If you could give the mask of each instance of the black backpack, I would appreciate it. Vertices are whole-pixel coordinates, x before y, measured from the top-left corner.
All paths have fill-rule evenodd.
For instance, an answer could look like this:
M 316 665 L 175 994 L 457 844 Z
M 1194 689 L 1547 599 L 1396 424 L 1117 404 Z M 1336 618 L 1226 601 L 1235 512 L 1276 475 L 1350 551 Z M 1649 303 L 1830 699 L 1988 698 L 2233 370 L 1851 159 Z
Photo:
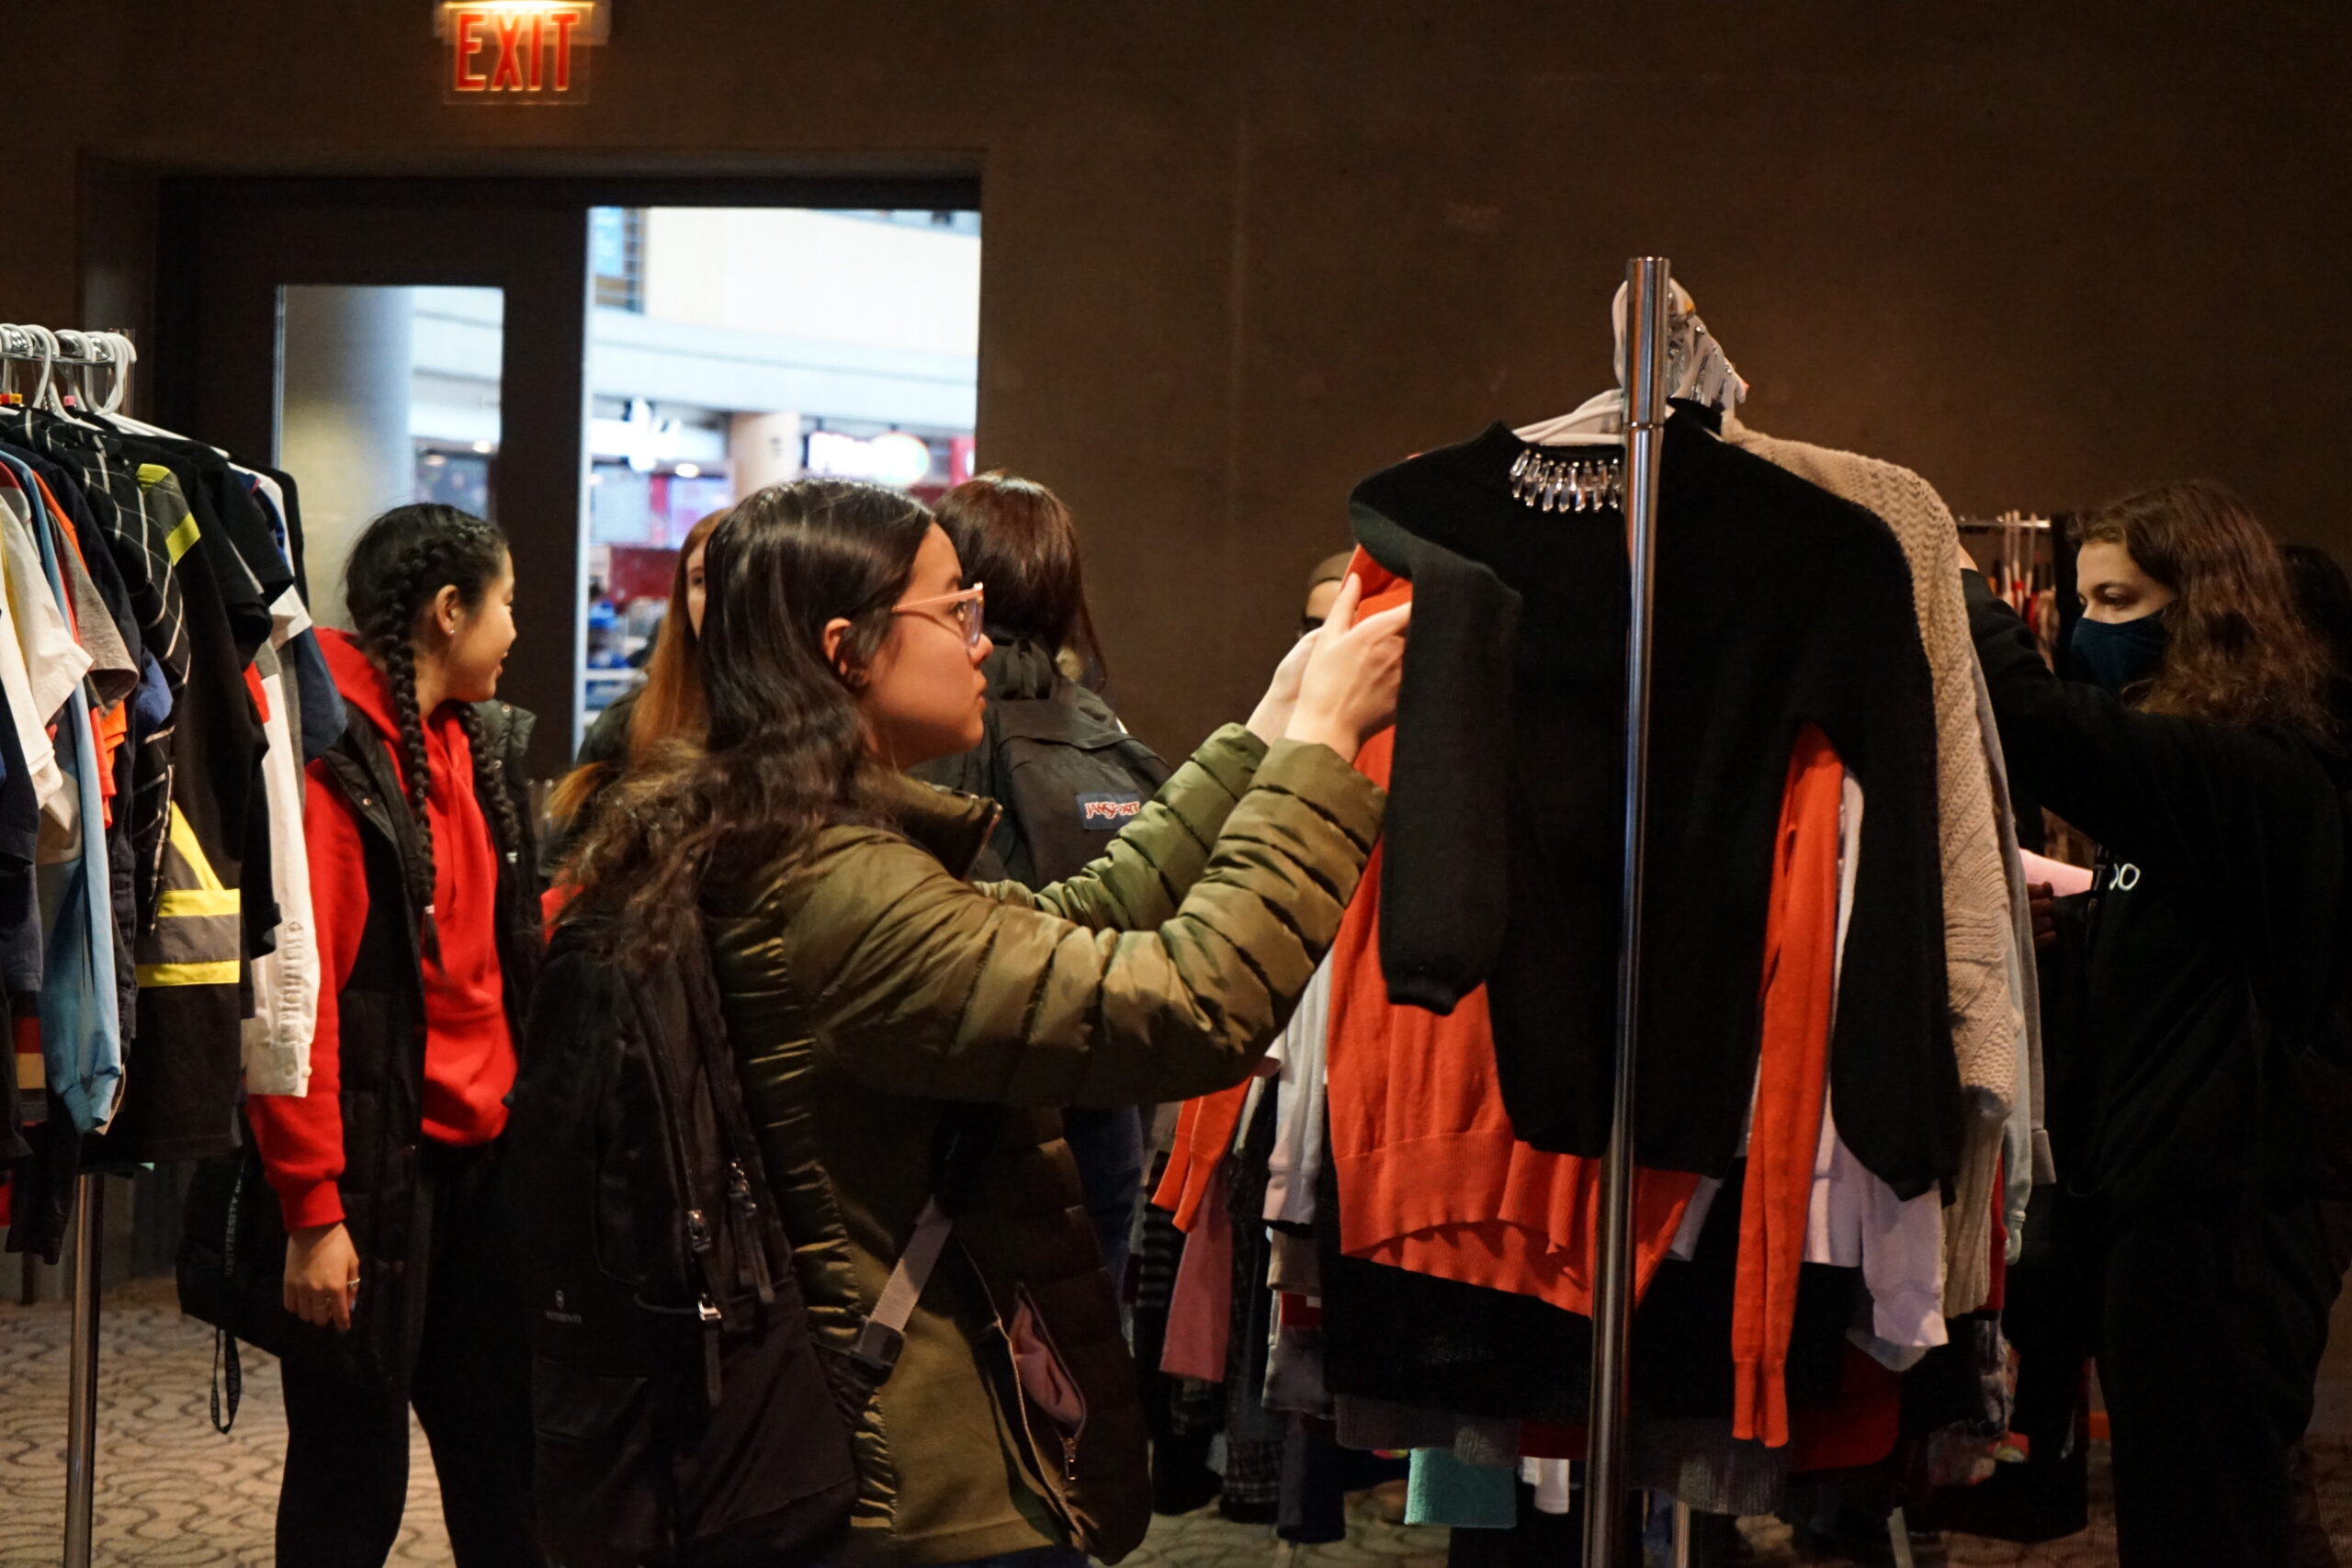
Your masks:
M 1066 705 L 1050 699 L 1006 701 L 995 713 L 994 777 L 988 793 L 1006 807 L 1005 823 L 991 844 L 1010 878 L 1031 887 L 1047 886 L 1074 874 L 1103 853 L 1113 837 L 1153 799 L 1171 771 L 1151 749 L 1119 728 L 1091 694 L 1074 688 L 1085 700 Z
M 1104 853 L 1112 838 L 1153 799 L 1172 771 L 1148 745 L 1127 733 L 1100 695 L 1058 672 L 1048 656 L 1033 642 L 1001 642 L 989 663 L 990 691 L 981 743 L 971 751 L 910 770 L 922 781 L 1001 804 L 1004 817 L 970 874 L 979 882 L 1012 880 L 1031 887 L 1046 886 L 1073 875 Z
M 536 988 L 507 1139 L 532 1364 L 537 1516 L 549 1556 L 571 1568 L 791 1568 L 821 1561 L 841 1545 L 856 1492 L 849 1388 L 837 1392 L 820 1360 L 740 1091 L 705 944 L 689 939 L 674 962 L 651 976 L 629 975 L 597 953 L 586 929 L 560 929 Z

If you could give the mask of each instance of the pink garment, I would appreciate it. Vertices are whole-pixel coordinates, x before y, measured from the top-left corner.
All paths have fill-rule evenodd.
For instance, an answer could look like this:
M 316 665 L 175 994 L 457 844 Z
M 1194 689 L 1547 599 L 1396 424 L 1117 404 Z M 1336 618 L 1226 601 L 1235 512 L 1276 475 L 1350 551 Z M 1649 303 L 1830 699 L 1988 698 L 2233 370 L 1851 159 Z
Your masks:
M 2092 873 L 2086 869 L 2052 860 L 2029 851 L 2020 851 L 2026 882 L 2050 884 L 2055 897 L 2066 897 L 2089 892 L 2092 882 Z
M 1234 1266 L 1232 1221 L 1227 1204 L 1230 1162 L 1220 1161 L 1208 1178 L 1193 1230 L 1188 1233 L 1172 1292 L 1161 1363 L 1163 1373 L 1220 1383 L 1225 1380 L 1229 1342 Z

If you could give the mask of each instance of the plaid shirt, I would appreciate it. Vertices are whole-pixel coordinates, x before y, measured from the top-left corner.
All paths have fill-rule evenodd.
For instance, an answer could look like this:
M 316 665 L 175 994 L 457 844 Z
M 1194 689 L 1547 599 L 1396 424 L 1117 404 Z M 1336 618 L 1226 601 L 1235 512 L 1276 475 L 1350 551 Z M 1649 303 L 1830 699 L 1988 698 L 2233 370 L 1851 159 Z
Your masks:
M 33 413 L 15 428 L 0 423 L 0 433 L 17 436 L 78 474 L 97 524 L 124 580 L 146 649 L 158 660 L 175 716 L 189 671 L 189 646 L 177 563 L 198 538 L 197 523 L 176 479 L 165 468 L 133 464 L 114 448 L 106 432 Z M 153 929 L 164 880 L 172 795 L 174 718 L 140 734 L 128 815 L 137 873 L 135 898 L 141 932 Z

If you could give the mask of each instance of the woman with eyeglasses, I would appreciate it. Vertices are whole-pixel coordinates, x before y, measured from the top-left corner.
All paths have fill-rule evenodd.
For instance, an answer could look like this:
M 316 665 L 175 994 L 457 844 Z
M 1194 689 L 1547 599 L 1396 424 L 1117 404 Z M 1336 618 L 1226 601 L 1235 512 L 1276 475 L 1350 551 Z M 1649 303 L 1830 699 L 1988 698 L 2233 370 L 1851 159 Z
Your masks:
M 1344 588 L 1324 630 L 1292 651 L 1249 722 L 1214 734 L 1081 874 L 1040 889 L 966 880 L 996 820 L 993 805 L 914 782 L 904 769 L 969 750 L 981 739 L 987 689 L 985 584 L 967 581 L 953 542 L 920 503 L 876 487 L 814 479 L 774 487 L 742 502 L 707 546 L 703 657 L 708 741 L 651 761 L 612 786 L 574 863 L 579 892 L 562 918 L 614 964 L 660 965 L 685 942 L 709 942 L 732 1045 L 818 1340 L 856 1424 L 860 1494 L 843 1561 L 885 1564 L 1117 1560 L 1140 1542 L 1149 1514 L 1147 1453 L 1132 1366 L 1056 1111 L 1181 1100 L 1229 1086 L 1249 1075 L 1285 1020 L 1332 936 L 1378 831 L 1385 797 L 1349 761 L 1394 716 L 1406 612 L 1355 618 L 1356 588 Z M 894 1355 L 879 1356 L 868 1323 L 934 1200 L 954 1224 L 944 1256 L 925 1277 Z

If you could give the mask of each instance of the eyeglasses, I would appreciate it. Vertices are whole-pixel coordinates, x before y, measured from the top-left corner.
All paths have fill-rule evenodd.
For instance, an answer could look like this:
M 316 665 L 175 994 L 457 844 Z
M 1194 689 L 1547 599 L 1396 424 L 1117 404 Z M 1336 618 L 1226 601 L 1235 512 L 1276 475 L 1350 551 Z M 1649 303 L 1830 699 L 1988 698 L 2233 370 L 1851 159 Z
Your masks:
M 943 609 L 947 613 L 944 619 L 963 637 L 967 649 L 977 649 L 984 637 L 984 584 L 977 583 L 956 593 L 904 603 L 892 607 L 891 615 L 932 615 Z

